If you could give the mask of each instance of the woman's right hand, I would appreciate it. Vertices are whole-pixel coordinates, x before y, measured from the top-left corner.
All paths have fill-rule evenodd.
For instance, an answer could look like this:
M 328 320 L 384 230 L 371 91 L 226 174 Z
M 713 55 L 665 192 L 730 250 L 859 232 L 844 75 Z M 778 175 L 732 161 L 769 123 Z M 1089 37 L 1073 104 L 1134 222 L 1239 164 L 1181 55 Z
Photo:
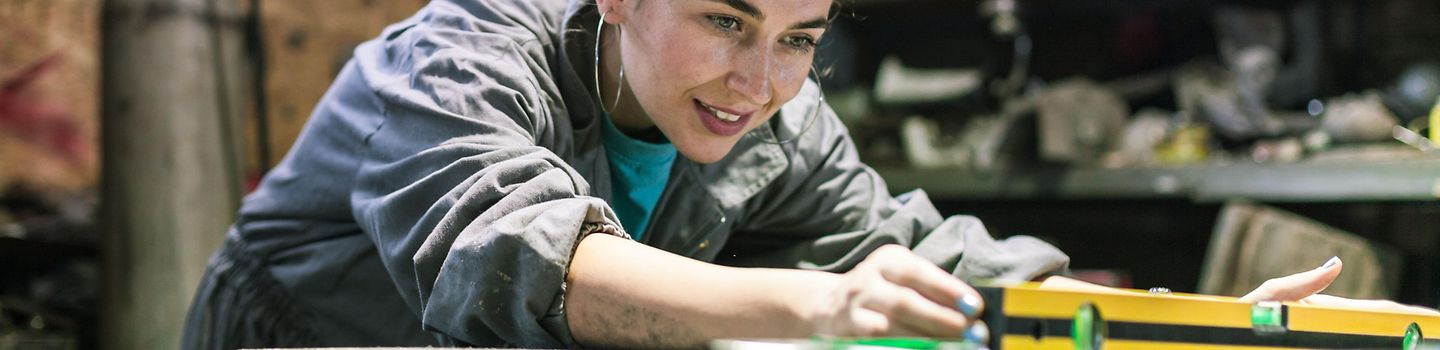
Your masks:
M 984 323 L 975 319 L 983 309 L 983 302 L 977 291 L 962 281 L 902 246 L 888 245 L 877 249 L 853 269 L 842 275 L 834 285 L 821 291 L 814 308 L 811 319 L 816 334 L 846 337 L 921 337 L 947 339 L 963 339 L 982 343 L 988 341 L 989 332 Z

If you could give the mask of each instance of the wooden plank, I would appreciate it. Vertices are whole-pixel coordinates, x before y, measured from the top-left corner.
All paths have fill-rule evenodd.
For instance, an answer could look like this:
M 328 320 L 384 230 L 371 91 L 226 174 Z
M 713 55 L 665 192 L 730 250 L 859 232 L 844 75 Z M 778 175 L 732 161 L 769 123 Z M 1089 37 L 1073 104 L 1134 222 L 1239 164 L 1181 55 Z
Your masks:
M 298 136 L 314 107 L 350 56 L 355 46 L 378 35 L 385 26 L 409 17 L 429 1 L 424 0 L 383 1 L 362 0 L 284 0 L 261 2 L 262 33 L 265 50 L 265 92 L 268 98 L 268 142 L 270 157 L 267 167 L 272 167 L 280 161 Z M 246 139 L 249 145 L 259 145 L 253 117 L 247 118 Z M 247 161 L 247 168 L 256 169 L 260 164 L 257 151 Z

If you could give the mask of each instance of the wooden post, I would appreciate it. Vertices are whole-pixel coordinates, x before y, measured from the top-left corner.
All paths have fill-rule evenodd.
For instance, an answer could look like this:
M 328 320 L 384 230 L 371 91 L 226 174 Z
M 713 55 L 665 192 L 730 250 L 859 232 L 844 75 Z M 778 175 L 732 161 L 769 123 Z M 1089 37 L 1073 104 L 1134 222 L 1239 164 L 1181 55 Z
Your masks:
M 236 49 L 242 41 L 241 22 L 235 0 L 107 0 L 104 4 L 102 31 L 102 182 L 101 223 L 104 290 L 99 344 L 109 349 L 167 349 L 177 347 L 185 315 L 207 261 L 223 239 L 226 227 L 233 221 L 240 197 L 235 124 L 244 92 L 235 68 L 247 66 Z

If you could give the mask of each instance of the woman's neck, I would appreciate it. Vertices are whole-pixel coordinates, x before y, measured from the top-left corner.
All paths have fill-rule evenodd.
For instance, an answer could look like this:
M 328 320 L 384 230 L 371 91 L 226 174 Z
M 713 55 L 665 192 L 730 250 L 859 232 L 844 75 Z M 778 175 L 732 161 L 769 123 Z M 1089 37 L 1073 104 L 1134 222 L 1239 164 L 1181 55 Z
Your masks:
M 628 85 L 632 82 L 627 78 L 622 79 L 620 72 L 622 65 L 620 42 L 623 35 L 619 26 L 607 25 L 600 39 L 601 60 L 600 67 L 600 102 L 604 110 L 608 110 L 611 120 L 617 128 L 626 135 L 636 139 L 650 142 L 664 140 L 664 136 L 645 113 L 634 98 L 633 92 L 621 84 Z

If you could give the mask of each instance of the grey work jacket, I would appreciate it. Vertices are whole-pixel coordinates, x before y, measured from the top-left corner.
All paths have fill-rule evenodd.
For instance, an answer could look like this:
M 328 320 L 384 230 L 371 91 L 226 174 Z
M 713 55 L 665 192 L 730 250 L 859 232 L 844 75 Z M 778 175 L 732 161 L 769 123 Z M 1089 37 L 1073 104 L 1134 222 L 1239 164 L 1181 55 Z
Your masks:
M 601 144 L 591 77 L 595 17 L 593 5 L 563 0 L 435 0 L 411 18 L 388 27 L 379 37 L 361 45 L 317 107 L 293 149 L 248 198 L 228 237 L 226 251 L 241 251 L 215 261 L 259 259 L 260 279 L 276 281 L 288 306 L 303 308 L 321 345 L 467 344 L 542 347 L 573 346 L 563 308 L 566 270 L 573 250 L 586 227 L 620 226 L 609 206 L 611 176 Z M 860 161 L 847 131 L 828 106 L 817 104 L 816 86 L 811 82 L 768 123 L 749 133 L 719 163 L 700 164 L 678 158 L 642 243 L 694 259 L 724 264 L 846 271 L 882 244 L 902 244 L 960 277 L 1026 279 L 1063 269 L 1069 259 L 1055 248 L 1027 236 L 994 241 L 976 218 L 960 216 L 943 218 L 921 190 L 892 198 L 882 178 Z M 818 121 L 794 143 L 779 146 L 761 140 L 793 138 L 818 107 Z

